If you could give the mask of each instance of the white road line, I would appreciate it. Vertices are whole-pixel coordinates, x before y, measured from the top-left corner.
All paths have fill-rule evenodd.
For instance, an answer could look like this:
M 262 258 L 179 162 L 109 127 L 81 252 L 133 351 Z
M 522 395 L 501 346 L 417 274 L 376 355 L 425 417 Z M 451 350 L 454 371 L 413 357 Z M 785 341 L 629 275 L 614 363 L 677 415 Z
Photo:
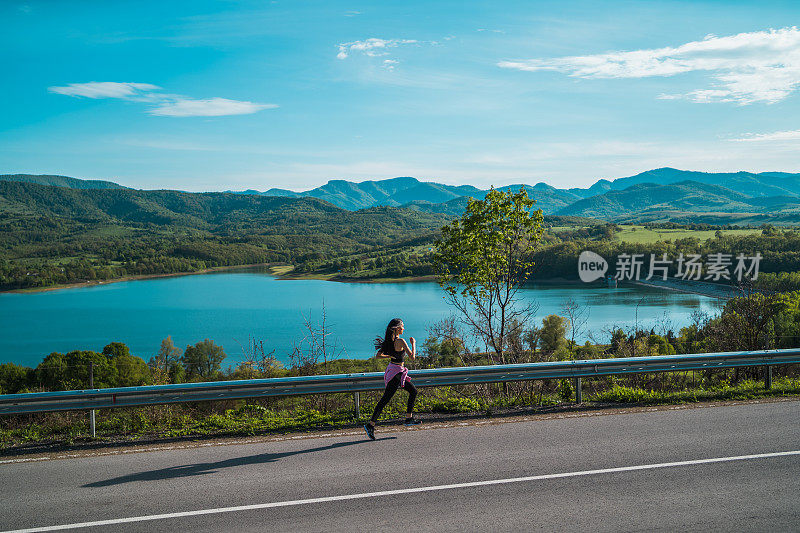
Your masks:
M 0 533 L 31 533 L 53 531 L 111 525 L 204 515 L 264 509 L 322 503 L 416 493 L 485 486 L 604 474 L 706 464 L 800 455 L 800 450 L 692 460 L 620 467 L 503 479 L 489 480 L 374 492 L 265 503 L 162 514 L 130 517 L 14 530 Z

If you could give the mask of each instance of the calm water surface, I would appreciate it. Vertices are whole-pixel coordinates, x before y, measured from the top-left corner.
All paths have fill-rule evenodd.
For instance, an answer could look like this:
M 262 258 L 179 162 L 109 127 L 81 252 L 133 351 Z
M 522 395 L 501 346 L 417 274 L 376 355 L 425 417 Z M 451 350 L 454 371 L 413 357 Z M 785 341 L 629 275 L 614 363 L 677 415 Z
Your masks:
M 0 361 L 35 366 L 49 353 L 83 349 L 100 351 L 108 342 L 119 341 L 129 345 L 132 353 L 147 360 L 156 353 L 163 338 L 170 334 L 179 349 L 208 337 L 223 346 L 228 355 L 226 365 L 243 359 L 241 346 L 250 336 L 264 341 L 281 361 L 286 362 L 293 342 L 302 339 L 304 316 L 319 321 L 323 301 L 333 333 L 328 339 L 340 348 L 342 357 L 364 358 L 372 355 L 371 339 L 382 332 L 388 320 L 396 316 L 402 317 L 406 325 L 406 336 L 415 336 L 419 343 L 426 338 L 426 326 L 451 314 L 438 285 L 432 282 L 375 284 L 339 283 L 314 280 L 279 280 L 261 272 L 233 272 L 229 272 L 115 283 L 107 285 L 24 294 L 0 293 Z M 634 327 L 637 303 L 639 326 L 657 327 L 666 316 L 676 330 L 689 322 L 689 316 L 695 308 L 714 313 L 717 300 L 702 296 L 641 287 L 604 288 L 591 286 L 543 284 L 524 289 L 523 296 L 539 303 L 537 322 L 550 313 L 559 313 L 564 300 L 570 297 L 590 308 L 586 329 L 606 337 L 601 331 L 609 326 Z

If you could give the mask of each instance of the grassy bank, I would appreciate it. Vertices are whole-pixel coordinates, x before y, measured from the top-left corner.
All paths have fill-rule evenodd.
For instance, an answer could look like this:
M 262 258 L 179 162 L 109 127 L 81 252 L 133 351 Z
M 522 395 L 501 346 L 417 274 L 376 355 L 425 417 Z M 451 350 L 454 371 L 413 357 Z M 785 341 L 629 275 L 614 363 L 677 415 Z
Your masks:
M 313 397 L 279 398 L 245 401 L 207 402 L 190 405 L 160 406 L 97 411 L 97 438 L 91 440 L 87 413 L 83 412 L 55 413 L 6 417 L 0 420 L 0 446 L 7 454 L 14 449 L 33 444 L 68 445 L 84 442 L 118 443 L 183 438 L 262 435 L 357 426 L 363 423 L 375 407 L 381 392 L 362 393 L 362 417 L 354 417 L 351 394 L 337 394 Z M 727 374 L 711 377 L 698 372 L 695 377 L 698 387 L 678 388 L 681 381 L 687 383 L 686 373 L 639 380 L 646 386 L 634 386 L 631 379 L 608 378 L 584 381 L 584 405 L 588 407 L 680 404 L 724 400 L 750 400 L 775 397 L 800 397 L 800 377 L 777 377 L 771 390 L 765 390 L 762 381 L 746 380 L 733 385 L 727 379 Z M 571 382 L 551 380 L 537 383 L 512 383 L 510 392 L 502 394 L 499 386 L 471 386 L 424 389 L 418 398 L 416 411 L 424 418 L 461 413 L 476 416 L 488 416 L 511 409 L 527 408 L 533 412 L 558 406 L 569 406 L 575 400 Z M 406 394 L 399 392 L 383 413 L 381 420 L 385 423 L 400 419 L 405 411 Z
M 282 279 L 289 280 L 318 280 L 333 281 L 355 283 L 396 283 L 426 281 L 435 281 L 437 277 L 433 275 L 421 276 L 414 276 L 392 277 L 380 276 L 376 277 L 366 272 L 356 273 L 352 273 L 345 276 L 335 273 L 304 272 L 304 273 L 294 271 L 294 267 L 290 265 L 275 266 L 270 268 L 270 273 Z

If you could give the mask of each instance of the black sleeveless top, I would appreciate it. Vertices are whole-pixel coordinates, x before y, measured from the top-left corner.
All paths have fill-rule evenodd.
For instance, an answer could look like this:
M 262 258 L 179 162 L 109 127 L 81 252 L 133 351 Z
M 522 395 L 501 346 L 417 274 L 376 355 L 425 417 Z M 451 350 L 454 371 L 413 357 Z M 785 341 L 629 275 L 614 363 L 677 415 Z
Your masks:
M 404 356 L 405 350 L 397 351 L 394 347 L 394 343 L 392 343 L 390 348 L 385 354 L 391 356 L 391 362 L 399 365 L 403 363 Z

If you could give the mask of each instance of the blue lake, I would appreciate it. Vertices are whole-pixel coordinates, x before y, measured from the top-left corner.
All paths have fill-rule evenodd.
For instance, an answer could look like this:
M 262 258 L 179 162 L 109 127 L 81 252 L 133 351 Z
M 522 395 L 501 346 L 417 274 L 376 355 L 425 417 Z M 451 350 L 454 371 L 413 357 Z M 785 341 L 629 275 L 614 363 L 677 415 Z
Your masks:
M 304 316 L 318 322 L 324 302 L 332 334 L 327 341 L 336 345 L 341 357 L 366 358 L 373 354 L 371 342 L 393 316 L 405 319 L 406 335 L 423 342 L 429 325 L 453 313 L 437 284 L 431 282 L 409 283 L 341 283 L 313 280 L 280 280 L 258 271 L 226 272 L 134 281 L 34 293 L 0 293 L 0 361 L 35 366 L 49 353 L 82 349 L 99 351 L 112 340 L 128 344 L 132 353 L 147 360 L 157 352 L 162 339 L 170 335 L 179 349 L 208 337 L 223 346 L 228 356 L 225 365 L 244 359 L 241 346 L 251 337 L 262 341 L 282 361 L 287 362 L 293 343 L 304 337 Z M 712 313 L 718 308 L 716 298 L 641 287 L 622 287 L 615 289 L 594 286 L 541 284 L 525 288 L 520 296 L 538 302 L 537 324 L 546 314 L 559 313 L 565 299 L 570 298 L 590 307 L 586 330 L 605 342 L 603 330 L 613 325 L 631 329 L 638 318 L 639 327 L 659 327 L 666 317 L 675 331 L 689 322 L 691 313 L 697 309 Z

